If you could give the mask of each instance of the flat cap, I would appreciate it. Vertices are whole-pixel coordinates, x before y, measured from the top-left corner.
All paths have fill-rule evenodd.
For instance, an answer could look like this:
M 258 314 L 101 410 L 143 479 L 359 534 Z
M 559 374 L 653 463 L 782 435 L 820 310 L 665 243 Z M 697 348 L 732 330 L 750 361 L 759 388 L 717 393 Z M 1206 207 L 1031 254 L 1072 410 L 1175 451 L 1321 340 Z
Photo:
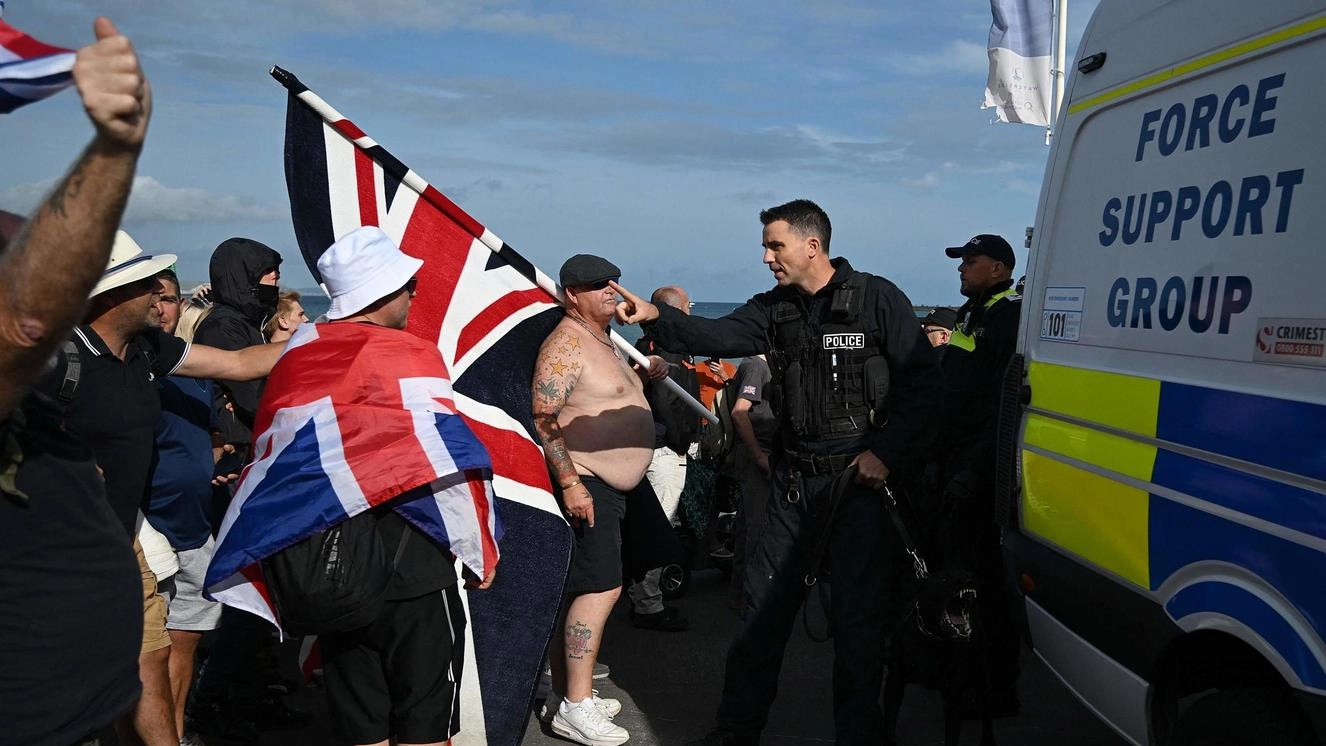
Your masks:
M 596 284 L 606 280 L 619 280 L 621 276 L 621 271 L 616 265 L 601 257 L 588 254 L 578 254 L 568 259 L 561 267 L 559 275 L 560 284 L 564 287 L 582 287 Z

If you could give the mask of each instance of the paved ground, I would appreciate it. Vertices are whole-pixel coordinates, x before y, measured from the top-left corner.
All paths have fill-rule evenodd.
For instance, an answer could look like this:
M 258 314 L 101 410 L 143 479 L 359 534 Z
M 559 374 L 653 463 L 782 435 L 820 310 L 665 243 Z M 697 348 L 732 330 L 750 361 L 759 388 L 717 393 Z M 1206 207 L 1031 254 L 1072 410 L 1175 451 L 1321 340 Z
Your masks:
M 712 718 L 721 686 L 724 652 L 738 621 L 726 604 L 726 580 L 715 571 L 696 572 L 688 595 L 671 603 L 681 608 L 691 621 L 691 629 L 680 634 L 637 630 L 629 625 L 624 604 L 613 614 L 606 636 L 604 659 L 612 668 L 610 680 L 598 682 L 602 695 L 622 699 L 625 708 L 615 721 L 633 734 L 629 743 L 641 746 L 676 746 L 704 734 Z M 1123 746 L 1124 742 L 1078 703 L 1039 661 L 1029 653 L 1024 663 L 1021 717 L 995 723 L 999 746 Z M 778 701 L 763 742 L 767 746 L 798 746 L 832 742 L 830 675 L 832 658 L 829 643 L 813 643 L 799 626 L 785 661 Z M 909 746 L 938 746 L 943 743 L 941 704 L 937 695 L 913 688 L 904 703 L 899 731 L 900 743 Z M 531 720 L 525 743 L 529 746 L 549 746 L 568 743 L 544 731 L 536 720 Z M 971 724 L 964 733 L 963 744 L 979 743 L 979 725 Z
M 622 699 L 625 709 L 615 720 L 631 732 L 630 746 L 677 746 L 704 734 L 713 716 L 722 679 L 724 652 L 738 621 L 727 605 L 726 579 L 714 570 L 695 573 L 689 594 L 671 603 L 681 608 L 692 622 L 687 633 L 667 633 L 638 630 L 628 624 L 625 604 L 620 605 L 609 622 L 604 659 L 612 668 L 611 678 L 595 683 L 603 695 Z M 1030 652 L 1025 657 L 1021 687 L 1022 715 L 995 723 L 999 746 L 1124 746 L 1124 742 L 1080 705 Z M 802 746 L 832 743 L 830 676 L 831 652 L 828 643 L 813 643 L 799 626 L 786 658 L 778 701 L 763 742 L 767 746 Z M 921 689 L 911 689 L 903 706 L 899 734 L 903 746 L 939 746 L 943 743 L 941 703 L 937 695 Z M 304 687 L 293 698 L 297 704 L 317 712 L 314 722 L 302 730 L 265 732 L 257 746 L 335 744 L 327 726 L 322 690 Z M 569 743 L 546 732 L 536 719 L 530 718 L 525 746 L 552 746 Z M 963 734 L 963 746 L 979 743 L 979 725 L 971 723 Z

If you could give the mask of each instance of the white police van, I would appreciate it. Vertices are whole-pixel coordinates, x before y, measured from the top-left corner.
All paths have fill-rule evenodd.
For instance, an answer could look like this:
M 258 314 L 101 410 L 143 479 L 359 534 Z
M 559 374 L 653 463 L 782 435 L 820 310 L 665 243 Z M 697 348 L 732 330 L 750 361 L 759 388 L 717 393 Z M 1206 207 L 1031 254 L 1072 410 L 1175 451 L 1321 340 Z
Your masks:
M 1102 0 L 1084 35 L 1067 90 L 1038 205 L 1018 355 L 1005 392 L 1001 473 L 1006 545 L 1023 593 L 1029 633 L 1036 652 L 1087 706 L 1132 744 L 1259 744 L 1290 746 L 1326 743 L 1326 4 L 1317 0 Z

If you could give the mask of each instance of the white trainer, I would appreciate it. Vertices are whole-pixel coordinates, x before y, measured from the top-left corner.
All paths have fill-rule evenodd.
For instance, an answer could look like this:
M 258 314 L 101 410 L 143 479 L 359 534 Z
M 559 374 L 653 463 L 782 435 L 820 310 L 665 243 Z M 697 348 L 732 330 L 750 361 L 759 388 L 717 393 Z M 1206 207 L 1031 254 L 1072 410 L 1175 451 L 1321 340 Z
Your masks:
M 599 690 L 592 689 L 592 699 L 594 703 L 608 718 L 613 718 L 622 711 L 622 705 L 619 700 L 612 698 L 603 698 L 599 696 Z M 559 694 L 552 692 L 544 702 L 539 712 L 539 719 L 543 722 L 549 722 L 564 698 Z
M 628 731 L 614 724 L 611 720 L 591 699 L 574 704 L 565 701 L 557 707 L 550 724 L 551 730 L 558 735 L 587 746 L 617 746 L 627 741 L 630 737 Z

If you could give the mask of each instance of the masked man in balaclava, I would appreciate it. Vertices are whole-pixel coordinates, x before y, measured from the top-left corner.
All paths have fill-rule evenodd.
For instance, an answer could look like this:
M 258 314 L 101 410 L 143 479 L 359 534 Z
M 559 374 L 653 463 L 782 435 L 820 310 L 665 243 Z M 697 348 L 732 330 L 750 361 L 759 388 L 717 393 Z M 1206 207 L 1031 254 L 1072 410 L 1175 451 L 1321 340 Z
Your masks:
M 278 281 L 282 255 L 263 244 L 247 238 L 230 238 L 220 244 L 211 257 L 209 271 L 214 307 L 196 330 L 195 339 L 198 343 L 223 349 L 234 350 L 266 342 L 261 333 L 262 326 L 275 311 L 279 296 Z M 216 380 L 214 407 L 223 441 L 242 451 L 251 445 L 251 430 L 264 384 L 263 380 L 247 382 Z
M 225 608 L 212 655 L 199 680 L 189 714 L 203 735 L 233 737 L 241 741 L 255 737 L 258 730 L 300 723 L 307 717 L 267 690 L 255 662 L 270 639 L 270 627 L 259 617 L 229 607 Z M 209 269 L 213 307 L 195 331 L 194 342 L 232 351 L 265 342 L 260 329 L 275 312 L 279 301 L 280 254 L 262 243 L 246 238 L 230 238 L 218 245 L 211 258 Z M 252 429 L 265 379 L 247 382 L 216 379 L 213 386 L 214 412 L 222 442 L 242 452 L 244 464 L 252 459 Z M 218 529 L 229 502 L 230 488 L 222 485 L 214 490 L 213 529 Z

